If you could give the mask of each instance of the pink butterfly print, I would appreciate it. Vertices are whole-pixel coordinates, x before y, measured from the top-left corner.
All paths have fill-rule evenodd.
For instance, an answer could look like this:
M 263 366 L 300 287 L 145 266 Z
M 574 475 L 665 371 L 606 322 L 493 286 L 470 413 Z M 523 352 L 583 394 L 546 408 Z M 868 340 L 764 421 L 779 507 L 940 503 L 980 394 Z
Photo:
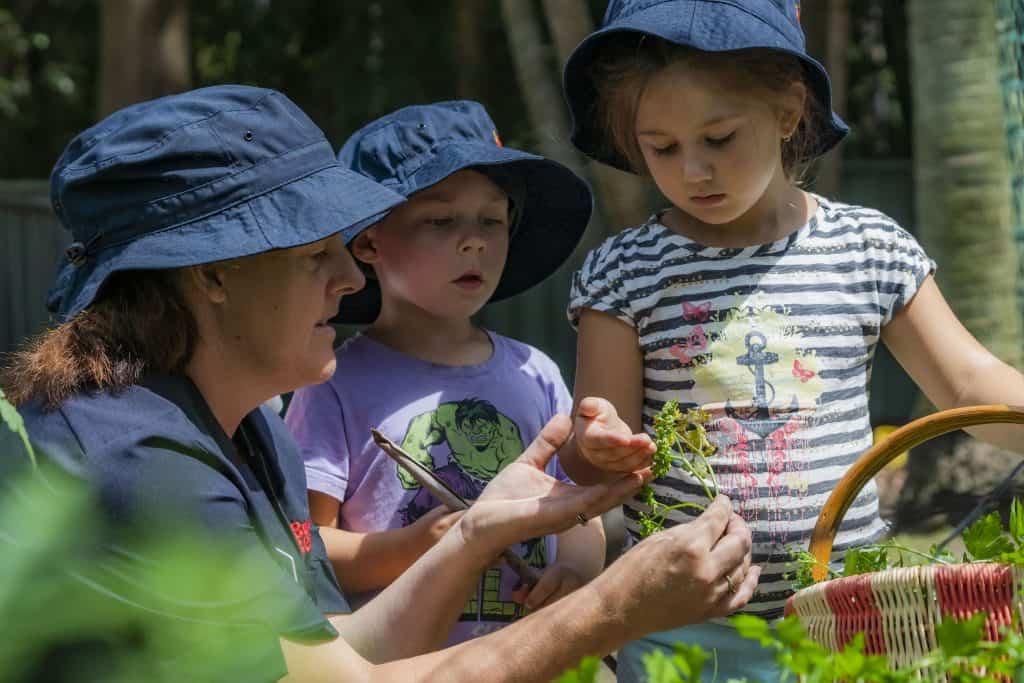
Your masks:
M 709 301 L 696 305 L 685 302 L 682 303 L 684 321 L 703 323 L 708 321 L 710 317 L 711 302 Z
M 702 351 L 707 348 L 708 340 L 706 334 L 700 325 L 697 325 L 692 332 L 682 343 L 674 345 L 669 348 L 669 353 L 682 363 L 685 364 L 692 362 L 692 358 L 691 353 Z
M 816 373 L 803 367 L 798 359 L 794 359 L 792 372 L 793 376 L 799 379 L 802 383 L 806 383 L 816 375 Z

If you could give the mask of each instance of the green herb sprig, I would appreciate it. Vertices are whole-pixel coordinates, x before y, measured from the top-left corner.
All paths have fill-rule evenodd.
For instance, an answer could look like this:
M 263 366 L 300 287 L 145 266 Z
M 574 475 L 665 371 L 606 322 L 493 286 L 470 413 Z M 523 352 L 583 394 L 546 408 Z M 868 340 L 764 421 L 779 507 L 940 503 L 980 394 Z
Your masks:
M 718 483 L 708 460 L 716 451 L 716 447 L 710 443 L 704 426 L 711 418 L 705 410 L 689 409 L 684 413 L 674 399 L 665 403 L 654 419 L 655 442 L 656 450 L 653 458 L 652 471 L 655 479 L 665 476 L 671 467 L 675 466 L 690 474 L 703 489 L 705 495 L 709 501 L 713 501 L 719 491 Z M 690 502 L 667 505 L 656 499 L 652 487 L 648 485 L 641 490 L 640 499 L 650 510 L 640 514 L 639 523 L 641 536 L 645 537 L 662 530 L 668 514 L 676 509 L 690 509 L 702 513 L 706 506 Z

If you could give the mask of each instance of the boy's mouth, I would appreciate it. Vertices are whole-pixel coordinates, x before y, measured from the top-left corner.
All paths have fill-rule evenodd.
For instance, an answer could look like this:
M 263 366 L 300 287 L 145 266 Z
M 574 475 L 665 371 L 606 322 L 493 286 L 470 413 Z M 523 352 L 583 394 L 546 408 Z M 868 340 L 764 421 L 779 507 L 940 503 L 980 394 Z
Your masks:
M 483 285 L 484 280 L 481 271 L 471 270 L 464 273 L 453 281 L 453 283 L 462 288 L 472 290 L 477 289 Z

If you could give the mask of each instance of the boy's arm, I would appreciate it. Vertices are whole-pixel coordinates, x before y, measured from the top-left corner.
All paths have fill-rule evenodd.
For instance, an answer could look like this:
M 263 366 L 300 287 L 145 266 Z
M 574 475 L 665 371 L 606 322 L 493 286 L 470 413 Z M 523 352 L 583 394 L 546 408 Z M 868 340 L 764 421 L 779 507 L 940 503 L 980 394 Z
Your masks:
M 463 512 L 450 513 L 442 506 L 431 510 L 410 526 L 378 532 L 362 533 L 336 529 L 340 505 L 336 499 L 327 494 L 310 490 L 309 494 L 311 517 L 320 527 L 320 533 L 340 586 L 346 594 L 355 594 L 386 587 L 441 538 Z
M 556 560 L 544 570 L 538 582 L 532 589 L 526 588 L 520 589 L 513 598 L 522 602 L 528 609 L 535 610 L 548 606 L 586 584 L 601 573 L 604 565 L 606 541 L 601 517 L 596 517 L 583 526 L 576 526 L 557 535 L 558 543 Z

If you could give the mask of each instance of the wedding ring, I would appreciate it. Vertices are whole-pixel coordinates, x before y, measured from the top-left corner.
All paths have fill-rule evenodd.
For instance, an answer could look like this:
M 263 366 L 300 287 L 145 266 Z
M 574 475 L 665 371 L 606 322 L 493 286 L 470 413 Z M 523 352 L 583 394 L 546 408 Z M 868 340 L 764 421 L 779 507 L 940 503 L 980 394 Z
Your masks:
M 579 525 L 584 526 L 588 525 L 588 518 L 581 512 L 576 515 L 576 519 Z

